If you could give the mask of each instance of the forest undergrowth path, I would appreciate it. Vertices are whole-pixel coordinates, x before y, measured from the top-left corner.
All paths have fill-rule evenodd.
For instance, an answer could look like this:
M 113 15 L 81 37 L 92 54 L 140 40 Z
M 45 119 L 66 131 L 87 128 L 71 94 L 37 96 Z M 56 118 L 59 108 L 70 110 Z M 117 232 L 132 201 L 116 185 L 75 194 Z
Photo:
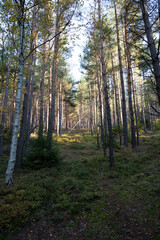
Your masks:
M 159 135 L 152 135 L 152 140 L 150 135 L 143 136 L 141 146 L 132 151 L 130 148 L 126 149 L 118 146 L 115 147 L 116 166 L 111 170 L 106 160 L 102 156 L 102 150 L 97 150 L 95 145 L 96 137 L 91 137 L 88 133 L 81 135 L 64 136 L 58 139 L 61 147 L 61 153 L 64 158 L 64 168 L 59 171 L 57 178 L 60 183 L 56 186 L 62 187 L 61 196 L 57 195 L 58 203 L 53 205 L 51 198 L 40 220 L 33 221 L 28 225 L 18 234 L 14 236 L 9 236 L 8 240 L 85 240 L 89 239 L 116 240 L 159 240 L 160 228 L 159 209 L 160 205 L 159 196 L 159 180 L 160 159 L 159 155 L 160 151 L 159 145 L 160 141 Z

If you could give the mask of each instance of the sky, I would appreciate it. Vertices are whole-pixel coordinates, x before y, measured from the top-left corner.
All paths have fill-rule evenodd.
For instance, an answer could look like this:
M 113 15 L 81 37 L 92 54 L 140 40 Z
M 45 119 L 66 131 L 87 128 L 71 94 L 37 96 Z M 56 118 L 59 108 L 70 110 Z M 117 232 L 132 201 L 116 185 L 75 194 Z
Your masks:
M 87 30 L 86 27 L 81 27 L 76 30 L 73 30 L 71 33 L 73 40 L 72 39 L 69 46 L 72 48 L 71 54 L 71 58 L 70 56 L 69 61 L 70 73 L 73 78 L 74 81 L 80 81 L 80 80 L 82 77 L 83 76 L 81 67 L 80 66 L 80 55 L 83 55 L 83 49 L 87 40 L 87 33 L 86 35 Z M 72 23 L 73 22 L 77 28 L 80 24 L 82 24 L 86 25 L 89 20 L 89 5 L 93 3 L 93 0 L 85 0 L 84 3 L 84 5 L 82 9 L 82 19 L 80 23 L 74 16 Z

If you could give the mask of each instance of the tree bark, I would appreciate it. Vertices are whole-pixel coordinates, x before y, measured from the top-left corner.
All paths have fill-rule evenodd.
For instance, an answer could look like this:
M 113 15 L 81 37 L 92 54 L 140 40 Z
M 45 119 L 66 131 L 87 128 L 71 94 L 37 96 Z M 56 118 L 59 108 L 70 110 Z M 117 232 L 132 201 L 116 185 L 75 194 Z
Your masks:
M 106 141 L 104 131 L 103 115 L 102 110 L 102 99 L 101 90 L 100 79 L 99 72 L 98 59 L 98 55 L 96 45 L 97 45 L 95 35 L 95 15 L 94 18 L 94 36 L 93 34 L 94 40 L 94 50 L 95 54 L 96 68 L 96 76 L 98 88 L 99 102 L 100 117 L 101 131 L 101 139 L 103 146 L 103 153 L 105 157 L 106 155 Z M 96 0 L 95 2 L 95 10 L 96 8 Z
M 61 79 L 60 79 L 59 94 L 59 134 L 61 137 L 62 133 L 62 86 Z
M 120 69 L 120 78 L 121 82 L 122 96 L 122 106 L 123 122 L 123 127 L 124 143 L 125 147 L 128 147 L 128 132 L 127 119 L 126 102 L 125 92 L 124 83 L 123 73 L 122 62 L 121 51 L 119 35 L 118 22 L 117 12 L 117 8 L 115 0 L 113 0 L 114 2 L 115 13 L 116 25 L 117 40 L 118 50 L 119 65 Z
M 32 76 L 30 88 L 29 102 L 28 109 L 27 127 L 26 146 L 26 151 L 28 151 L 29 142 L 30 138 L 31 130 L 32 132 L 31 125 L 31 116 L 32 106 L 33 96 L 33 92 L 35 77 L 36 61 L 36 50 L 33 54 L 33 61 Z M 38 39 L 38 31 L 34 34 L 36 27 L 36 21 L 37 23 L 37 27 L 38 25 L 38 21 L 35 19 L 37 18 L 36 15 L 36 8 L 37 10 L 36 5 L 33 10 L 33 48 L 37 45 Z
M 33 59 L 34 61 L 33 54 L 34 54 L 33 52 L 30 56 L 29 63 L 29 68 L 28 73 L 26 79 L 25 89 L 26 91 L 24 95 L 23 106 L 23 110 L 21 123 L 20 130 L 20 135 L 18 139 L 17 151 L 16 158 L 16 167 L 20 167 L 22 165 L 22 161 L 23 155 L 24 145 L 26 134 L 27 121 L 28 111 L 28 104 L 29 100 L 30 84 L 32 75 L 33 67 Z M 30 44 L 30 52 L 34 46 L 33 41 L 34 43 L 35 33 L 36 15 L 36 9 L 34 6 L 33 10 L 32 19 L 31 39 Z
M 154 73 L 155 78 L 156 82 L 156 90 L 159 104 L 160 106 L 160 66 L 159 59 L 158 54 L 159 56 L 158 50 L 157 52 L 155 44 L 152 31 L 151 26 L 149 19 L 149 16 L 147 6 L 146 0 L 140 0 L 140 3 L 142 14 L 145 27 L 145 30 L 148 42 L 148 48 L 149 46 L 152 62 Z
M 90 79 L 89 81 L 89 95 L 90 109 L 90 124 L 91 134 L 93 137 L 93 109 L 92 98 L 91 94 L 92 96 L 91 86 Z
M 12 102 L 12 109 L 10 117 L 10 132 L 11 136 L 13 132 L 13 126 L 14 118 L 15 108 L 16 94 L 16 79 L 17 75 L 16 77 L 17 74 L 15 70 L 15 72 L 13 82 L 13 88 L 12 95 L 13 93 Z
M 6 84 L 5 93 L 3 106 L 2 115 L 2 119 L 0 127 L 0 156 L 4 155 L 3 154 L 3 137 L 5 124 L 6 118 L 6 114 L 8 99 L 9 83 L 10 74 L 11 70 L 12 59 L 13 49 L 13 44 L 12 42 L 11 48 L 8 64 L 8 68 L 7 75 Z
M 140 86 L 141 100 L 142 110 L 142 114 L 144 126 L 144 133 L 147 133 L 146 122 L 145 112 L 144 107 L 144 101 L 143 97 L 145 97 L 143 95 L 142 82 L 141 80 Z M 144 72 L 142 73 L 143 79 L 144 82 Z
M 52 138 L 53 132 L 55 125 L 55 92 L 56 84 L 57 66 L 57 60 L 59 48 L 59 36 L 60 35 L 56 36 L 59 31 L 60 26 L 59 25 L 59 0 L 57 2 L 57 11 L 56 20 L 55 35 L 54 50 L 53 66 L 52 71 L 52 83 L 51 90 L 52 88 L 51 104 L 51 108 L 49 114 L 49 120 L 48 131 L 47 136 L 48 146 L 51 150 L 52 146 Z
M 130 51 L 128 35 L 127 30 L 127 13 L 124 14 L 126 14 L 125 16 L 124 35 L 124 39 L 126 59 L 127 72 L 128 88 L 129 105 L 130 116 L 131 122 L 131 140 L 132 148 L 135 148 L 136 146 L 136 142 L 135 129 L 134 116 L 132 100 L 132 88 L 131 77 L 132 72 L 131 65 L 131 60 Z
M 17 143 L 18 137 L 19 123 L 20 115 L 20 111 L 22 96 L 23 83 L 24 67 L 24 43 L 25 35 L 24 20 L 25 22 L 24 13 L 24 8 L 25 0 L 21 0 L 23 1 L 20 1 L 19 12 L 19 16 L 18 21 L 20 29 L 20 39 L 19 56 L 18 75 L 18 84 L 16 100 L 15 113 L 15 115 L 13 127 L 13 132 L 11 145 L 10 156 L 7 169 L 6 172 L 6 181 L 5 179 L 6 185 L 14 187 L 13 186 L 13 173 L 15 165 L 16 157 Z
M 117 88 L 117 86 L 115 78 L 115 74 L 113 62 L 113 55 L 111 51 L 111 55 L 112 69 L 113 80 L 114 88 L 115 97 L 116 109 L 117 120 L 118 128 L 120 142 L 120 146 L 122 143 L 122 139 L 120 125 L 119 109 L 118 104 Z
M 106 69 L 104 55 L 103 37 L 102 30 L 102 26 L 101 9 L 101 4 L 100 0 L 98 0 L 98 10 L 99 22 L 100 38 L 101 54 L 102 72 L 102 76 L 104 84 L 104 86 L 105 102 L 107 117 L 108 126 L 109 136 L 109 162 L 111 167 L 114 163 L 113 146 L 113 138 L 112 127 L 111 116 L 109 100 L 108 92 L 108 88 L 106 74 Z
M 40 110 L 39 125 L 38 138 L 44 137 L 43 136 L 43 126 L 44 110 L 44 83 L 45 79 L 46 63 L 46 59 L 45 61 L 46 57 L 45 58 L 46 51 L 46 47 L 44 43 L 43 50 L 42 65 L 42 74 L 40 86 Z

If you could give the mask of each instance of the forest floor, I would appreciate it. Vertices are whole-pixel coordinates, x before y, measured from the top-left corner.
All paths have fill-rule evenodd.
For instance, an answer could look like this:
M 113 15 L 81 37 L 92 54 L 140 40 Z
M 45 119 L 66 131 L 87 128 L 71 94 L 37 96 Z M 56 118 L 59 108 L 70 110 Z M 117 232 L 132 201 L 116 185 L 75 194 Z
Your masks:
M 96 136 L 92 137 L 88 132 L 81 131 L 69 135 L 65 135 L 57 139 L 59 143 L 63 160 L 59 168 L 45 168 L 38 170 L 19 169 L 14 172 L 14 181 L 15 187 L 12 189 L 4 186 L 4 174 L 6 167 L 8 156 L 4 156 L 0 161 L 1 168 L 0 173 L 0 240 L 85 240 L 89 239 L 94 240 L 98 239 L 107 240 L 160 240 L 160 133 L 151 132 L 145 135 L 141 135 L 140 145 L 133 150 L 130 147 L 127 149 L 115 142 L 115 164 L 113 168 L 109 168 L 108 158 L 104 159 L 102 155 L 102 150 L 97 150 L 96 145 Z

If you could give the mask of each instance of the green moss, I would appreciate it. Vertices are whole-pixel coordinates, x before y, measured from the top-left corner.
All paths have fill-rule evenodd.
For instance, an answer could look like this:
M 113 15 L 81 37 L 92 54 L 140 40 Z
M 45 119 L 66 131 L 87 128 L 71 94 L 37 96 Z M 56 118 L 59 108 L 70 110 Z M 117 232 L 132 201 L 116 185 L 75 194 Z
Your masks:
M 51 215 L 51 222 L 68 222 L 68 219 L 83 215 L 88 225 L 88 239 L 104 239 L 121 240 L 117 232 L 120 221 L 125 221 L 122 217 L 121 208 L 124 212 L 128 211 L 132 219 L 138 219 L 142 221 L 143 226 L 147 228 L 149 222 L 152 229 L 156 228 L 157 224 L 159 220 L 157 214 L 159 210 L 160 206 L 159 198 L 160 194 L 159 181 L 159 149 L 160 137 L 157 136 L 151 139 L 148 136 L 146 142 L 141 143 L 142 145 L 134 150 L 121 147 L 116 149 L 115 156 L 115 164 L 113 168 L 109 168 L 108 157 L 104 158 L 101 151 L 97 152 L 96 145 L 96 137 L 91 137 L 89 133 L 79 132 L 75 135 L 66 136 L 62 139 L 61 148 L 70 148 L 72 155 L 74 150 L 73 160 L 62 161 L 60 169 L 52 167 L 34 170 L 24 168 L 15 171 L 14 178 L 15 189 L 11 189 L 2 185 L 0 187 L 0 231 L 3 235 L 4 240 L 6 232 L 12 232 L 14 228 L 19 229 L 33 219 L 41 219 L 46 214 Z M 0 161 L 2 165 L 0 172 L 3 180 L 5 171 L 7 165 L 8 157 L 2 157 Z M 77 153 L 83 149 L 83 156 L 77 157 Z M 153 158 L 152 149 L 155 153 Z M 72 143 L 73 138 L 76 142 Z M 146 218 L 148 223 L 144 222 Z

